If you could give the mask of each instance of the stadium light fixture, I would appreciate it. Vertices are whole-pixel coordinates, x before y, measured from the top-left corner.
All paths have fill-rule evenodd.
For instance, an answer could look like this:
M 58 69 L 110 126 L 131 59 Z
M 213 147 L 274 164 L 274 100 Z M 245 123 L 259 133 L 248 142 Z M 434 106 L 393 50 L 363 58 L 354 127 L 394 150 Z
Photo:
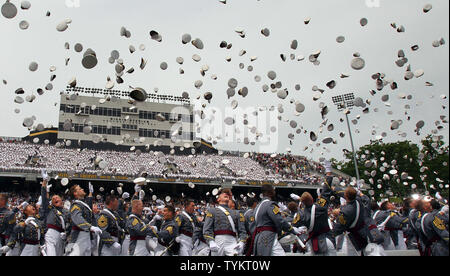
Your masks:
M 356 175 L 358 182 L 360 181 L 360 177 L 355 149 L 351 130 L 348 115 L 353 108 L 354 106 L 354 102 L 355 98 L 354 93 L 347 93 L 349 94 L 337 95 L 339 96 L 332 97 L 333 103 L 337 106 L 338 110 L 338 112 L 342 112 L 343 111 L 346 117 L 347 125 L 350 138 L 351 146 L 352 148 Z

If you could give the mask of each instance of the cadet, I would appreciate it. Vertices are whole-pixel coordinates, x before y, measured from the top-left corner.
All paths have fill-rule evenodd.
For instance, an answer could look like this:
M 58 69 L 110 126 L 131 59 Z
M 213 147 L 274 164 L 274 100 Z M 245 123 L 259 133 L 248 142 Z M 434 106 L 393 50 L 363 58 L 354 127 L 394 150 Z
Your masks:
M 119 256 L 121 253 L 121 242 L 123 238 L 123 223 L 116 211 L 117 211 L 119 203 L 118 198 L 112 195 L 108 195 L 105 201 L 106 207 L 100 213 L 97 223 L 98 227 L 103 231 L 100 236 L 99 253 L 102 256 Z
M 248 238 L 247 239 L 245 248 L 244 252 L 249 252 L 249 248 L 251 244 L 251 240 L 252 234 L 255 230 L 255 221 L 254 212 L 256 208 L 258 205 L 258 201 L 257 199 L 253 197 L 254 198 L 248 198 L 246 202 L 248 207 L 248 210 L 244 213 L 245 223 L 245 229 L 247 233 Z
M 245 229 L 245 220 L 244 215 L 229 209 L 228 205 L 231 198 L 232 197 L 230 189 L 223 189 L 219 192 L 218 201 L 219 206 L 215 208 L 210 208 L 207 212 L 205 222 L 203 228 L 203 236 L 208 243 L 211 251 L 211 256 L 234 256 L 242 254 L 244 249 L 247 236 Z
M 292 225 L 296 227 L 306 227 L 309 235 L 307 241 L 309 240 L 313 255 L 336 256 L 336 251 L 332 241 L 327 238 L 327 234 L 331 231 L 328 219 L 328 209 L 329 201 L 325 195 L 330 195 L 331 189 L 326 186 L 326 190 L 322 193 L 322 197 L 318 199 L 315 204 L 311 194 L 307 192 L 303 193 L 300 199 L 302 203 L 305 207 L 302 213 L 297 214 L 293 221 Z
M 72 204 L 70 212 L 72 229 L 70 237 L 70 242 L 67 247 L 66 254 L 70 256 L 91 256 L 91 232 L 97 235 L 101 234 L 101 229 L 93 225 L 94 220 L 93 218 L 91 186 L 90 189 L 90 196 L 85 200 L 86 193 L 80 186 L 76 185 L 70 188 L 69 193 L 74 200 Z
M 429 202 L 424 203 L 431 206 L 432 212 L 424 214 L 420 222 L 420 228 L 423 235 L 425 250 L 425 256 L 449 256 L 449 236 L 448 225 L 445 224 L 445 220 L 439 212 L 441 207 L 438 201 L 433 199 Z
M 384 250 L 395 250 L 399 243 L 400 242 L 398 236 L 398 231 L 402 229 L 404 219 L 397 215 L 397 213 L 393 211 L 395 207 L 390 202 L 386 201 L 381 204 L 380 209 L 375 212 L 373 218 L 377 224 L 378 228 L 384 235 L 384 242 L 383 244 Z
M 177 216 L 175 220 L 179 228 L 179 232 L 180 236 L 179 235 L 180 245 L 179 256 L 192 256 L 193 248 L 194 248 L 193 237 L 195 231 L 198 226 L 198 222 L 196 217 L 194 213 L 195 209 L 195 202 L 192 200 L 187 200 L 184 205 L 185 205 L 184 210 Z
M 283 256 L 286 254 L 281 245 L 278 241 L 278 237 L 283 231 L 287 233 L 298 234 L 294 229 L 282 216 L 278 205 L 273 200 L 275 197 L 275 191 L 272 185 L 266 185 L 268 184 L 262 186 L 263 201 L 258 206 L 255 211 L 255 230 L 252 235 L 252 239 L 250 249 L 255 256 Z
M 159 245 L 163 247 L 163 252 L 157 252 L 157 256 L 172 256 L 178 254 L 179 248 L 179 244 L 178 244 L 181 240 L 177 239 L 179 230 L 177 224 L 174 219 L 175 215 L 175 210 L 173 206 L 168 205 L 164 207 L 163 212 L 163 217 L 164 219 L 161 226 L 160 231 L 156 235 Z
M 7 246 L 8 241 L 13 233 L 16 222 L 16 213 L 7 209 L 8 197 L 6 194 L 0 194 L 0 241 L 1 243 L 0 254 L 5 254 L 13 248 Z
M 56 195 L 52 197 L 51 202 L 49 202 L 48 194 L 50 190 L 51 185 L 48 185 L 48 181 L 45 177 L 42 183 L 41 191 L 42 205 L 40 209 L 41 214 L 41 218 L 47 228 L 47 231 L 45 235 L 46 255 L 49 256 L 63 256 L 65 247 L 66 237 L 66 227 L 69 223 L 68 218 L 68 213 L 63 207 L 63 202 L 60 196 Z
M 131 214 L 128 216 L 126 228 L 128 229 L 130 235 L 129 256 L 150 256 L 150 252 L 148 248 L 146 243 L 146 239 L 149 239 L 153 236 L 157 235 L 156 231 L 151 227 L 145 223 L 142 217 L 143 208 L 143 204 L 141 200 L 136 200 L 136 199 L 131 202 L 132 209 Z
M 14 229 L 14 233 L 11 237 L 9 243 L 8 241 L 8 246 L 12 245 L 16 243 L 20 243 L 20 256 L 39 256 L 41 252 L 41 246 L 44 245 L 44 228 L 42 222 L 35 217 L 37 213 L 36 209 L 33 205 L 28 205 L 23 211 L 25 220 L 22 221 L 16 225 Z
M 359 254 L 364 255 L 364 250 L 368 244 L 368 227 L 365 223 L 365 209 L 357 192 L 354 188 L 348 187 L 344 193 L 344 197 L 346 201 L 346 205 L 341 206 L 340 212 L 338 218 L 334 227 L 333 233 L 335 237 L 345 233 L 345 232 L 349 232 L 348 237 L 356 252 L 347 252 L 348 256 L 349 255 Z

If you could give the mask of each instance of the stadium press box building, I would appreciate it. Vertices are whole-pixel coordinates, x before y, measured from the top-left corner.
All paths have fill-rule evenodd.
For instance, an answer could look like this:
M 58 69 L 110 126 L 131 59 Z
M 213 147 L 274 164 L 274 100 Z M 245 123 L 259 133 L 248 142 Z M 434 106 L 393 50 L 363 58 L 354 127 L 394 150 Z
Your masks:
M 192 146 L 197 140 L 194 130 L 194 124 L 193 107 L 187 98 L 155 94 L 151 94 L 145 102 L 136 102 L 128 98 L 129 92 L 123 91 L 76 87 L 66 89 L 66 93 L 61 94 L 58 134 L 58 140 L 70 140 L 75 143 L 89 144 L 93 143 L 98 145 L 107 143 L 114 146 L 140 146 L 147 145 L 163 147 L 183 147 Z

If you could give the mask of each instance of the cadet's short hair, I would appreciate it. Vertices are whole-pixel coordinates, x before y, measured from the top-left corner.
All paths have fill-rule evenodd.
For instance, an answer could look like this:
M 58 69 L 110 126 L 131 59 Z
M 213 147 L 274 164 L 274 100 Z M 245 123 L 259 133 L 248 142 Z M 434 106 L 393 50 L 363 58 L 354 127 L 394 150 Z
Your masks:
M 434 199 L 433 198 L 430 202 L 430 204 L 433 209 L 434 210 L 438 210 L 442 208 L 441 205 L 438 200 Z
M 274 195 L 275 190 L 273 186 L 269 184 L 264 184 L 263 186 L 262 184 L 261 191 L 264 196 L 268 196 L 270 197 Z
M 294 202 L 290 202 L 287 207 L 291 212 L 297 212 L 298 210 L 298 204 Z
M 380 205 L 380 209 L 384 211 L 388 210 L 388 207 L 389 201 L 385 201 Z
M 308 206 L 311 206 L 314 202 L 314 200 L 312 196 L 309 192 L 304 192 L 301 197 L 300 200 L 300 201 Z
M 74 199 L 75 199 L 75 195 L 74 195 L 76 191 L 76 187 L 79 187 L 79 185 L 75 185 L 71 187 L 70 186 L 69 192 L 69 196 Z
M 376 203 L 378 202 L 372 201 L 371 204 L 371 209 L 372 211 L 376 211 L 380 209 L 380 206 Z
M 227 188 L 223 188 L 225 189 L 220 189 L 219 194 L 220 195 L 224 193 L 230 196 L 232 195 L 231 189 Z
M 416 210 L 421 211 L 419 212 L 424 212 L 424 201 L 422 200 L 418 200 L 416 206 Z
M 250 207 L 250 208 L 256 203 L 258 203 L 258 200 L 257 199 L 253 197 L 254 198 L 250 197 L 252 198 L 247 198 L 246 202 L 248 207 Z
M 356 199 L 357 192 L 353 187 L 349 187 L 345 190 L 344 195 L 348 200 L 352 201 Z
M 107 197 L 106 195 L 105 204 L 107 205 L 111 204 L 111 203 L 116 201 L 117 199 L 118 198 L 114 195 L 108 195 Z
M 175 208 L 171 205 L 167 205 L 163 208 L 165 208 L 170 212 L 173 214 L 175 214 Z
M 184 204 L 184 207 L 188 207 L 191 203 L 194 203 L 195 205 L 195 201 L 192 199 L 187 199 Z

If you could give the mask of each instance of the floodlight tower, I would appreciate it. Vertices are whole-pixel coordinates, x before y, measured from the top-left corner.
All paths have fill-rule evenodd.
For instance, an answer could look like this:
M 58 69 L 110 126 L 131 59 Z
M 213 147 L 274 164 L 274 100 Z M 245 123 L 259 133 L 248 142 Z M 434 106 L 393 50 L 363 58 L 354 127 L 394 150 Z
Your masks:
M 332 97 L 333 102 L 337 107 L 339 112 L 343 111 L 346 117 L 346 118 L 351 145 L 352 148 L 356 175 L 358 181 L 359 183 L 360 177 L 356 154 L 354 146 L 352 134 L 349 121 L 348 115 L 353 108 L 354 107 L 354 103 L 355 97 L 353 93 L 348 93 L 350 94 L 337 95 L 339 96 Z

